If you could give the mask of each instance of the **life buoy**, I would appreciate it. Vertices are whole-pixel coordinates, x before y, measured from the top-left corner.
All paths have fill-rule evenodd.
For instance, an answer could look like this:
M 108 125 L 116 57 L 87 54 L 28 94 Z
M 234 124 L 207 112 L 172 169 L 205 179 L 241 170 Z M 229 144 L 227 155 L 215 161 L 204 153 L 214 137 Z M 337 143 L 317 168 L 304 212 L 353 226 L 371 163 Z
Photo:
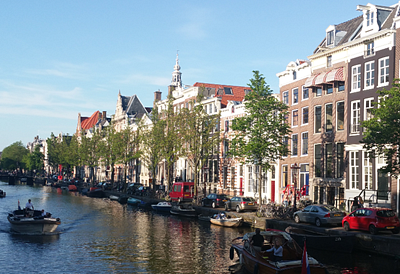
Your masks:
M 235 259 L 234 258 L 234 252 L 235 250 L 232 246 L 230 249 L 230 255 L 229 253 L 230 259 L 231 260 Z

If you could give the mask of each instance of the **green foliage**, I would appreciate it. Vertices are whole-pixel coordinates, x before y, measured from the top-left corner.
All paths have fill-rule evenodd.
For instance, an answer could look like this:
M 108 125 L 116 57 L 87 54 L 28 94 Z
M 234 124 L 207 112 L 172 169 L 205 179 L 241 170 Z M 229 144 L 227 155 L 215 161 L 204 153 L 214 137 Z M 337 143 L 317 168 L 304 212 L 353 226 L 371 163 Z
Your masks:
M 6 170 L 10 170 L 21 169 L 25 168 L 25 164 L 23 160 L 24 156 L 28 154 L 29 154 L 29 150 L 25 148 L 21 141 L 18 141 L 7 147 L 3 149 L 1 159 L 1 168 Z
M 373 118 L 362 122 L 362 126 L 364 129 L 364 135 L 361 143 L 363 143 L 365 148 L 368 152 L 370 157 L 374 158 L 383 155 L 386 161 L 386 165 L 381 168 L 381 172 L 390 173 L 394 176 L 397 177 L 400 171 L 400 156 L 398 152 L 400 141 L 400 88 L 399 79 L 395 79 L 390 90 L 383 89 L 382 91 L 377 91 L 380 97 L 379 102 L 374 102 L 374 107 L 371 111 Z
M 34 170 L 38 171 L 42 171 L 44 167 L 43 163 L 44 161 L 44 157 L 43 153 L 40 152 L 40 147 L 41 146 L 37 145 L 32 153 L 31 153 L 24 155 L 23 160 L 24 164 L 25 162 L 26 168 L 30 171 L 34 171 Z
M 266 83 L 265 78 L 257 71 L 253 71 L 255 77 L 250 80 L 249 88 L 253 91 L 245 96 L 245 104 L 247 115 L 242 117 L 236 118 L 232 124 L 232 130 L 237 132 L 232 140 L 229 154 L 237 158 L 243 163 L 259 165 L 265 171 L 271 169 L 272 164 L 283 156 L 288 154 L 288 148 L 284 142 L 284 137 L 290 135 L 290 130 L 289 126 L 286 122 L 285 116 L 287 115 L 288 106 L 273 96 L 272 91 Z M 261 184 L 259 184 L 259 197 L 261 197 Z M 261 172 L 259 172 L 259 182 L 261 182 Z

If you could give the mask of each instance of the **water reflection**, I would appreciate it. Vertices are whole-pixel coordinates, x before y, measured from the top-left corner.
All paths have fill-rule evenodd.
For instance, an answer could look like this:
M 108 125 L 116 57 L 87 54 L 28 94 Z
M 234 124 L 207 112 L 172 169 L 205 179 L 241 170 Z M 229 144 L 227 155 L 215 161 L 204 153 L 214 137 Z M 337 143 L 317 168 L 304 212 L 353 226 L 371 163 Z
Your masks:
M 20 243 L 24 243 L 47 244 L 52 243 L 59 240 L 60 236 L 60 232 L 53 235 L 26 235 L 16 234 L 11 232 L 10 234 L 11 240 L 14 244 Z

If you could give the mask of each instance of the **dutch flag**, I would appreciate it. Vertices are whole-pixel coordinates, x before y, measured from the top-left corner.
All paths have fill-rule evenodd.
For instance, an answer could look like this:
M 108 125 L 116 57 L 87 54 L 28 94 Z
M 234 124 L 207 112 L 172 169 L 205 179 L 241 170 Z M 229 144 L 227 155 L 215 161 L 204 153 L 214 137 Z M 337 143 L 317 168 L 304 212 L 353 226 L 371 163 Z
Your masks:
M 301 274 L 310 274 L 310 269 L 308 259 L 308 255 L 306 249 L 306 241 L 304 241 L 303 255 L 302 258 L 302 269 Z

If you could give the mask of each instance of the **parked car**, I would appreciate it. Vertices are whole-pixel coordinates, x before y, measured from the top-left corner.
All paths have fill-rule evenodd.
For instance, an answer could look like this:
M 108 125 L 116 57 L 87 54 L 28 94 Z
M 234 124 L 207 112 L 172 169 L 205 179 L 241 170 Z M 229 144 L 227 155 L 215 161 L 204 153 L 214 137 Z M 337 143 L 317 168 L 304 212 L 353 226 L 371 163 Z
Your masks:
M 317 204 L 313 204 L 315 205 L 310 205 L 299 211 L 297 211 L 292 215 L 296 223 L 303 222 L 313 223 L 318 227 L 325 224 L 337 225 L 341 225 L 342 219 L 346 216 L 345 212 L 340 210 L 333 206 L 329 205 Z
M 255 199 L 251 197 L 233 197 L 225 203 L 225 210 L 236 210 L 237 212 L 244 211 L 253 211 L 257 210 L 257 203 Z
M 376 234 L 380 231 L 387 230 L 391 231 L 394 234 L 398 234 L 400 231 L 400 224 L 399 220 L 396 216 L 395 212 L 391 209 L 385 208 L 359 208 L 351 213 L 343 219 L 342 224 L 345 230 L 348 231 L 351 229 L 362 230 L 368 231 L 372 234 Z
M 220 207 L 224 207 L 226 201 L 229 199 L 227 195 L 225 194 L 221 194 L 211 193 L 213 194 L 209 194 L 207 197 L 203 198 L 201 203 L 203 207 L 206 206 L 210 206 L 213 208 Z

